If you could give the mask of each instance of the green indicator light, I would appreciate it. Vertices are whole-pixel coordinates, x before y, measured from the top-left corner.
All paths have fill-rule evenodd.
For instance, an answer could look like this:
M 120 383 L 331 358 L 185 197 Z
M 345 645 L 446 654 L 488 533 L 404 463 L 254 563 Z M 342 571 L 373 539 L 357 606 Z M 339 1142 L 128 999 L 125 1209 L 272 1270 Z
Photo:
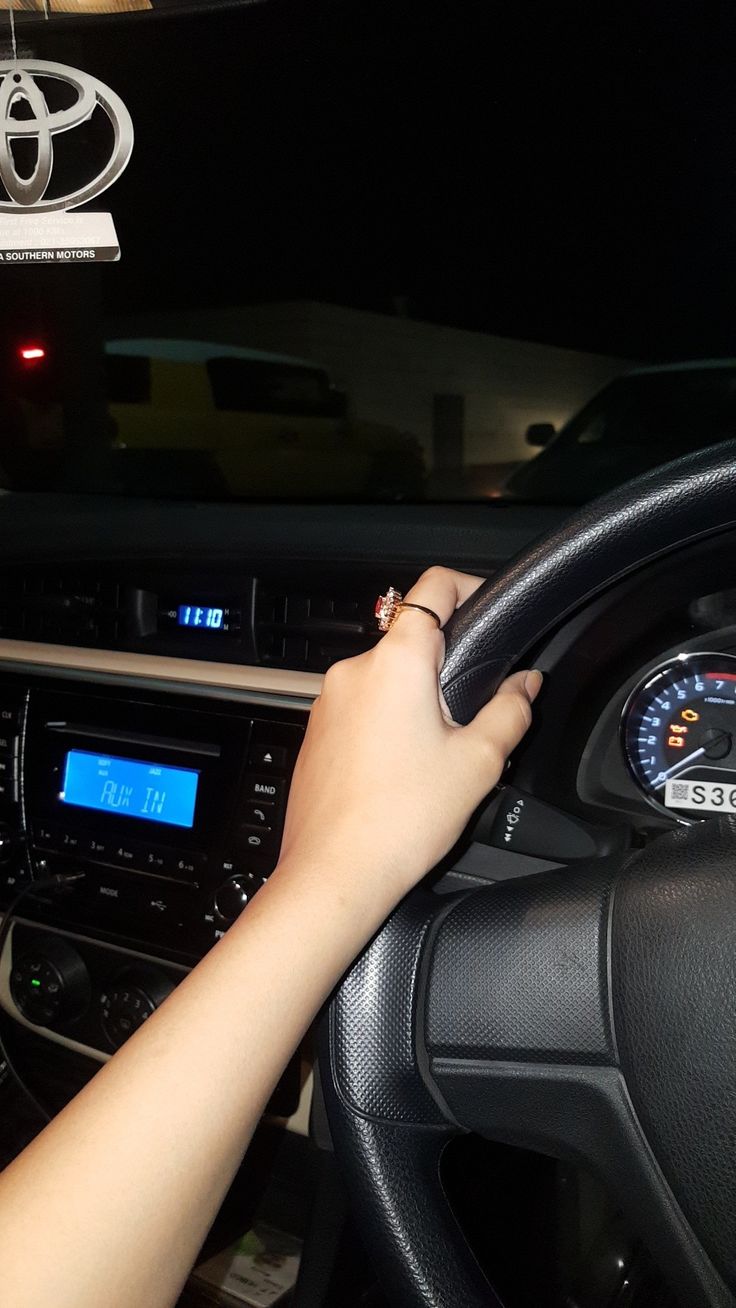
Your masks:
M 31 982 L 31 986 L 36 988 L 40 988 L 41 987 L 41 983 L 40 981 L 36 979 L 32 979 Z

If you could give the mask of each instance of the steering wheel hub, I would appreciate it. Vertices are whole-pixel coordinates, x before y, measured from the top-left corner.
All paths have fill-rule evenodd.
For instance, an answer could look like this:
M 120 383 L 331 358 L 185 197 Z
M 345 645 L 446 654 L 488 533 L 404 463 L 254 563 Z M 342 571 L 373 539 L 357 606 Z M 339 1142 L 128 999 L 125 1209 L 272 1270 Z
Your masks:
M 722 818 L 661 837 L 624 868 L 617 881 L 613 904 L 611 960 L 614 1023 L 622 1070 L 644 1132 L 682 1208 L 728 1282 L 736 1286 L 736 1039 L 736 821 Z

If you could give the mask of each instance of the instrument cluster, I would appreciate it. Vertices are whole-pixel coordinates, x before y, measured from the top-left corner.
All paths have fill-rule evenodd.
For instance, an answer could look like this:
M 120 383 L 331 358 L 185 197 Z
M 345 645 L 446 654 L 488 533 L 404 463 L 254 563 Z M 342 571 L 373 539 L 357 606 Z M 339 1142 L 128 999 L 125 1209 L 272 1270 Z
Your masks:
M 609 702 L 594 727 L 583 752 L 577 779 L 578 796 L 587 804 L 621 813 L 643 826 L 661 827 L 688 823 L 719 814 L 736 814 L 736 631 L 720 631 L 711 638 L 702 635 L 695 644 L 687 642 L 633 673 Z
M 680 655 L 655 669 L 638 684 L 627 701 L 622 720 L 622 744 L 632 776 L 648 800 L 672 813 L 688 817 L 711 812 L 736 812 L 736 657 L 720 653 L 698 652 Z

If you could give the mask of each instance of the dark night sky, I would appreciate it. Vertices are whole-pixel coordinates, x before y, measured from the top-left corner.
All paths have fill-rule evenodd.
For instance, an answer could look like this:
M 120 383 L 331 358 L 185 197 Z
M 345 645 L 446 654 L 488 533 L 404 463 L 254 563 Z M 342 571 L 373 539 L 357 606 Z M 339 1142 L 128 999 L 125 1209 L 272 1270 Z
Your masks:
M 88 67 L 124 94 L 137 124 L 137 146 L 127 176 L 108 194 L 123 243 L 123 262 L 104 271 L 107 307 L 142 308 L 153 287 L 157 303 L 179 304 L 306 296 L 388 311 L 394 295 L 407 294 L 413 316 L 476 329 L 646 358 L 736 354 L 736 18 L 730 5 L 545 3 L 452 0 L 430 18 L 414 0 L 269 0 L 268 4 L 195 19 L 138 20 L 43 34 L 37 53 Z

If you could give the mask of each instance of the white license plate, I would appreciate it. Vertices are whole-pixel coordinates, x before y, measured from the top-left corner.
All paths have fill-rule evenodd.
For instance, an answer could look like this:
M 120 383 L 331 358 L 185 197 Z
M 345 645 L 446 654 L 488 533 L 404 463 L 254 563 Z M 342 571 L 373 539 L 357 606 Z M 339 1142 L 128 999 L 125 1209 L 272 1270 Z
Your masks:
M 665 805 L 673 808 L 732 813 L 736 813 L 736 786 L 713 782 L 678 780 L 667 780 L 665 788 Z

